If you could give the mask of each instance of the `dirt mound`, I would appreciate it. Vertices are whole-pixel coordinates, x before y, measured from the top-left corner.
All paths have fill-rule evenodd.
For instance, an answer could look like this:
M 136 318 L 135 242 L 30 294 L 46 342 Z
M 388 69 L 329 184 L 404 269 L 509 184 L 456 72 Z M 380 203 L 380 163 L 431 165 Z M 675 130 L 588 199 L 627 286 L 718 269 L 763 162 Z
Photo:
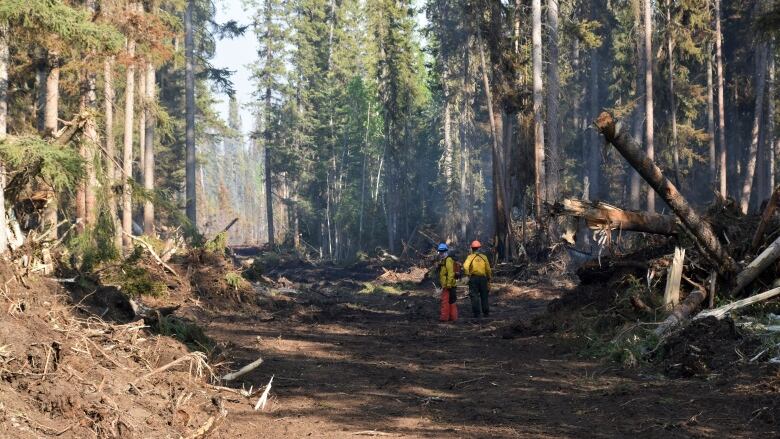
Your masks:
M 708 317 L 693 322 L 681 331 L 670 336 L 662 346 L 657 355 L 659 362 L 668 376 L 676 378 L 681 377 L 706 376 L 714 373 L 725 372 L 743 360 L 747 361 L 761 350 L 761 341 L 754 337 L 741 333 L 730 318 L 719 320 L 713 317 Z
M 7 266 L 1 266 L 0 280 L 6 287 L 0 297 L 0 396 L 0 427 L 3 437 L 38 437 L 44 435 L 56 435 L 60 437 L 173 437 L 186 436 L 206 424 L 215 424 L 226 415 L 218 400 L 212 400 L 203 379 L 210 371 L 201 352 L 192 352 L 183 344 L 171 338 L 148 333 L 143 321 L 112 325 L 70 303 L 68 296 L 59 284 L 45 279 L 26 278 L 23 285 Z M 173 366 L 165 370 L 156 369 L 178 360 Z M 108 294 L 104 302 L 110 304 L 113 299 Z M 105 290 L 95 290 L 93 295 L 102 295 Z

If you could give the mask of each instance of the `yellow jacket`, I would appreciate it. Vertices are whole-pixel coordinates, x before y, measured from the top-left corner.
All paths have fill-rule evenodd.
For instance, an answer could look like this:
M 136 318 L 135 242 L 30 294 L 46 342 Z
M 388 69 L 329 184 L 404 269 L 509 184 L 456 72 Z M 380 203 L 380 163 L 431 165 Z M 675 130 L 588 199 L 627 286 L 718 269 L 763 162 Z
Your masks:
M 492 271 L 487 256 L 481 253 L 473 252 L 466 259 L 463 266 L 463 269 L 466 275 L 471 276 L 484 276 L 491 280 L 492 276 Z
M 442 288 L 452 288 L 456 287 L 454 260 L 452 257 L 448 256 L 445 259 L 439 262 L 439 280 Z

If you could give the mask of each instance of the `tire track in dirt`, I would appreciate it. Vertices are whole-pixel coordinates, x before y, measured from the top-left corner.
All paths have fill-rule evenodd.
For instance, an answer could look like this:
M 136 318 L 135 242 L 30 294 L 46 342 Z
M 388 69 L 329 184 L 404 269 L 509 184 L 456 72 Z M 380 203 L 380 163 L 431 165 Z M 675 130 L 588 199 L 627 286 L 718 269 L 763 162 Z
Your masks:
M 569 339 L 554 334 L 504 339 L 504 328 L 519 319 L 523 321 L 543 312 L 547 302 L 560 294 L 555 288 L 541 285 L 494 289 L 494 319 L 484 323 L 465 318 L 455 324 L 436 323 L 437 302 L 431 291 L 418 290 L 395 294 L 340 293 L 331 298 L 313 293 L 268 297 L 266 309 L 274 318 L 244 315 L 208 313 L 207 333 L 218 341 L 230 343 L 236 366 L 263 356 L 265 364 L 243 378 L 247 385 L 263 385 L 274 375 L 273 397 L 268 412 L 255 412 L 245 399 L 226 399 L 230 415 L 218 433 L 222 437 L 270 438 L 287 437 L 507 437 L 755 437 L 759 431 L 764 437 L 778 437 L 777 426 L 757 418 L 754 412 L 769 405 L 767 394 L 751 394 L 748 378 L 725 381 L 669 380 L 636 372 L 618 370 L 599 362 L 578 358 Z M 468 304 L 460 300 L 461 314 L 468 314 Z

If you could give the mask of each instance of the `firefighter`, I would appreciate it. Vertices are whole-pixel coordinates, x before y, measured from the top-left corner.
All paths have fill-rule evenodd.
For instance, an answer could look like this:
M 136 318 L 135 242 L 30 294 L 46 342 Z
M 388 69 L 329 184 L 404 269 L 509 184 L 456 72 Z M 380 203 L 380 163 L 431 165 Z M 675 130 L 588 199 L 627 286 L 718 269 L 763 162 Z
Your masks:
M 445 243 L 440 243 L 437 248 L 439 257 L 439 279 L 441 287 L 440 322 L 456 321 L 458 312 L 456 302 L 456 262 L 453 257 L 449 256 L 449 246 Z
M 465 275 L 469 276 L 469 294 L 472 308 L 474 318 L 489 317 L 489 306 L 488 295 L 490 282 L 492 278 L 492 272 L 488 258 L 485 254 L 479 252 L 482 244 L 476 240 L 471 243 L 471 252 L 464 262 L 463 267 Z

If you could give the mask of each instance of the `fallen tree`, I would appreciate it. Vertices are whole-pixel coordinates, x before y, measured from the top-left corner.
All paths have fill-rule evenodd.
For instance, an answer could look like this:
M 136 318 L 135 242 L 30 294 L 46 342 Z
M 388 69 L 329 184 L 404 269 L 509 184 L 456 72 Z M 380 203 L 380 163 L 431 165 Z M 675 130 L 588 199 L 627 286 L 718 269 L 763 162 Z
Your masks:
M 763 301 L 767 300 L 780 295 L 780 288 L 775 288 L 765 292 L 751 296 L 747 298 L 739 300 L 717 308 L 700 312 L 699 314 L 695 316 L 694 320 L 712 316 L 721 319 L 734 310 L 738 309 Z
M 663 174 L 661 170 L 644 152 L 631 135 L 629 129 L 618 121 L 608 112 L 602 112 L 595 123 L 596 127 L 629 163 L 671 208 L 707 255 L 716 265 L 719 274 L 729 275 L 738 271 L 737 263 L 722 247 L 709 223 L 696 213 L 679 191 Z
M 763 272 L 775 262 L 780 256 L 780 236 L 774 241 L 746 267 L 737 276 L 734 286 L 729 293 L 732 298 L 758 277 Z
M 573 199 L 568 198 L 553 205 L 551 210 L 553 214 L 583 218 L 591 229 L 607 228 L 628 231 L 632 231 L 666 235 L 675 235 L 679 224 L 676 217 L 669 215 L 664 215 L 652 213 L 626 210 L 604 202 Z
M 761 245 L 767 227 L 776 210 L 778 202 L 780 202 L 780 185 L 774 189 L 774 190 L 763 212 L 759 224 L 756 229 L 751 244 L 751 250 L 756 251 Z
M 707 297 L 707 292 L 701 289 L 698 289 L 693 291 L 687 296 L 685 300 L 675 307 L 667 318 L 656 328 L 655 333 L 658 336 L 663 336 L 676 326 L 681 323 L 689 319 L 695 310 L 697 310 Z

